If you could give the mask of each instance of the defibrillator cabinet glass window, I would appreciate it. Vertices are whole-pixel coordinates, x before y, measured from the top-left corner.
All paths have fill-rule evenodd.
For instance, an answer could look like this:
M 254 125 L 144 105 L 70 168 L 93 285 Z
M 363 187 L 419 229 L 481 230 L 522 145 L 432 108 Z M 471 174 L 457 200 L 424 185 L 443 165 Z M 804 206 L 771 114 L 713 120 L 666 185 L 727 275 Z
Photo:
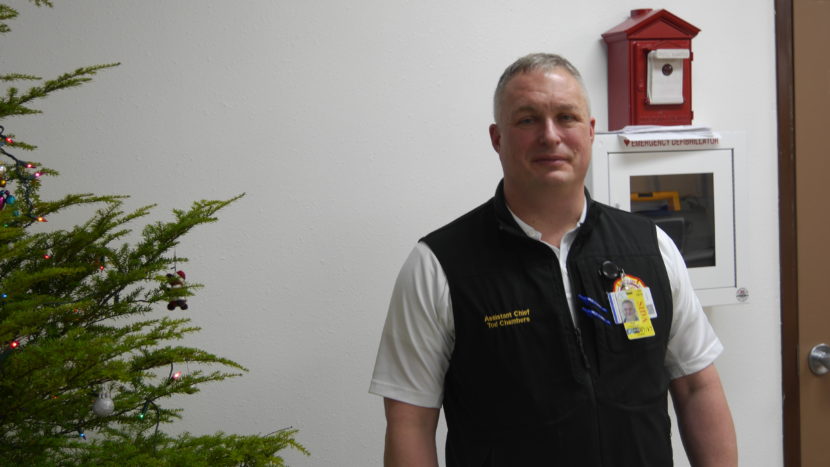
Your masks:
M 689 268 L 716 266 L 715 207 L 713 177 L 713 173 L 689 173 L 687 174 L 674 174 L 635 176 L 630 176 L 630 189 L 631 211 L 650 218 L 671 237 L 677 246 Z

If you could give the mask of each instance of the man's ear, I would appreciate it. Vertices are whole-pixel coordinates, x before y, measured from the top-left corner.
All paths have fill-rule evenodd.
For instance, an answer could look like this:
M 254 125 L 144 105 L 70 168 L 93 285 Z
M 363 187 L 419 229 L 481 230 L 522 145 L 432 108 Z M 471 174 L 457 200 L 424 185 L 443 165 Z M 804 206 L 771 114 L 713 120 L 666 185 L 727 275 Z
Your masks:
M 595 118 L 592 117 L 590 120 L 590 138 L 592 143 L 594 141 L 595 131 L 595 125 L 596 121 Z
M 497 153 L 500 153 L 500 142 L 501 136 L 500 131 L 496 123 L 492 123 L 489 128 L 489 132 L 492 146 Z

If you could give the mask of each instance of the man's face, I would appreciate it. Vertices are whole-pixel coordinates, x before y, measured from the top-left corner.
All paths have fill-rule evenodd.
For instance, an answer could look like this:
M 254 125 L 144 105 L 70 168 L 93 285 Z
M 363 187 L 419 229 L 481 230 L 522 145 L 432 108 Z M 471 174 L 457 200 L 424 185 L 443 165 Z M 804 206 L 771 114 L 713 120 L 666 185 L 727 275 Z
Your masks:
M 589 114 L 586 97 L 576 79 L 564 69 L 558 68 L 550 71 L 534 71 L 515 75 L 504 88 L 496 123 L 490 126 L 491 141 L 502 163 L 506 185 L 515 190 L 531 190 L 554 186 L 566 188 L 581 188 L 590 162 L 595 120 Z

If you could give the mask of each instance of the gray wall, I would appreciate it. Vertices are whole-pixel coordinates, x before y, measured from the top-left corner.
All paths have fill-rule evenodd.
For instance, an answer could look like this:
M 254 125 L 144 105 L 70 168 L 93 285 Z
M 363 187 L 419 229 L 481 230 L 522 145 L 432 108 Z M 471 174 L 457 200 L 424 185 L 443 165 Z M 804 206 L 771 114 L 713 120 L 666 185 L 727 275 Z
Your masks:
M 62 172 L 62 178 L 45 181 L 45 194 L 85 192 L 130 194 L 130 206 L 159 203 L 156 218 L 195 199 L 227 197 L 246 191 L 248 196 L 222 214 L 220 222 L 195 232 L 176 251 L 192 260 L 184 266 L 191 280 L 206 284 L 185 314 L 204 330 L 186 341 L 239 361 L 252 370 L 245 377 L 205 388 L 199 395 L 175 401 L 187 409 L 184 420 L 173 428 L 195 432 L 267 433 L 289 425 L 301 429 L 299 438 L 313 453 L 311 458 L 288 454 L 292 466 L 379 465 L 384 428 L 381 400 L 366 393 L 392 282 L 404 258 L 418 237 L 490 197 L 501 173 L 487 136 L 491 92 L 502 69 L 516 57 L 532 51 L 555 51 L 570 57 L 585 75 L 600 130 L 607 129 L 606 56 L 600 34 L 624 20 L 630 9 L 649 5 L 626 0 L 571 2 L 545 0 L 418 2 L 397 0 L 196 2 L 56 0 L 56 8 L 38 10 L 19 0 L 22 17 L 11 23 L 14 31 L 2 39 L 1 69 L 53 76 L 81 65 L 117 61 L 124 65 L 101 74 L 93 84 L 49 98 L 40 105 L 47 114 L 2 122 L 10 131 L 41 146 L 34 158 Z M 746 133 L 752 183 L 749 208 L 752 304 L 707 310 L 727 350 L 718 362 L 737 425 L 742 465 L 775 466 L 782 464 L 781 438 L 773 2 L 667 0 L 651 6 L 666 8 L 703 30 L 694 41 L 694 122 Z M 82 217 L 70 213 L 49 225 L 72 224 Z M 677 465 L 687 465 L 678 441 Z

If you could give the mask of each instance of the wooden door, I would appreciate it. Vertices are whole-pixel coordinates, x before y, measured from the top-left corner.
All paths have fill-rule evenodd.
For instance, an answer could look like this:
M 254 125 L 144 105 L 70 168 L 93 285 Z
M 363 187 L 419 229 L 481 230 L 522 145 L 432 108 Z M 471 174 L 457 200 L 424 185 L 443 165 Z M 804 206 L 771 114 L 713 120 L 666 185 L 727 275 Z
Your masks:
M 785 461 L 788 467 L 830 466 L 830 375 L 816 376 L 808 368 L 807 357 L 812 347 L 821 343 L 830 344 L 830 301 L 827 293 L 830 283 L 830 207 L 828 186 L 830 179 L 830 72 L 830 0 L 788 0 L 776 2 L 778 19 L 779 113 L 780 159 L 782 298 L 782 348 L 783 358 Z M 787 14 L 788 7 L 791 19 L 789 36 L 782 21 Z M 787 56 L 784 43 L 790 40 L 791 59 Z M 786 69 L 788 63 L 791 71 L 789 87 Z

